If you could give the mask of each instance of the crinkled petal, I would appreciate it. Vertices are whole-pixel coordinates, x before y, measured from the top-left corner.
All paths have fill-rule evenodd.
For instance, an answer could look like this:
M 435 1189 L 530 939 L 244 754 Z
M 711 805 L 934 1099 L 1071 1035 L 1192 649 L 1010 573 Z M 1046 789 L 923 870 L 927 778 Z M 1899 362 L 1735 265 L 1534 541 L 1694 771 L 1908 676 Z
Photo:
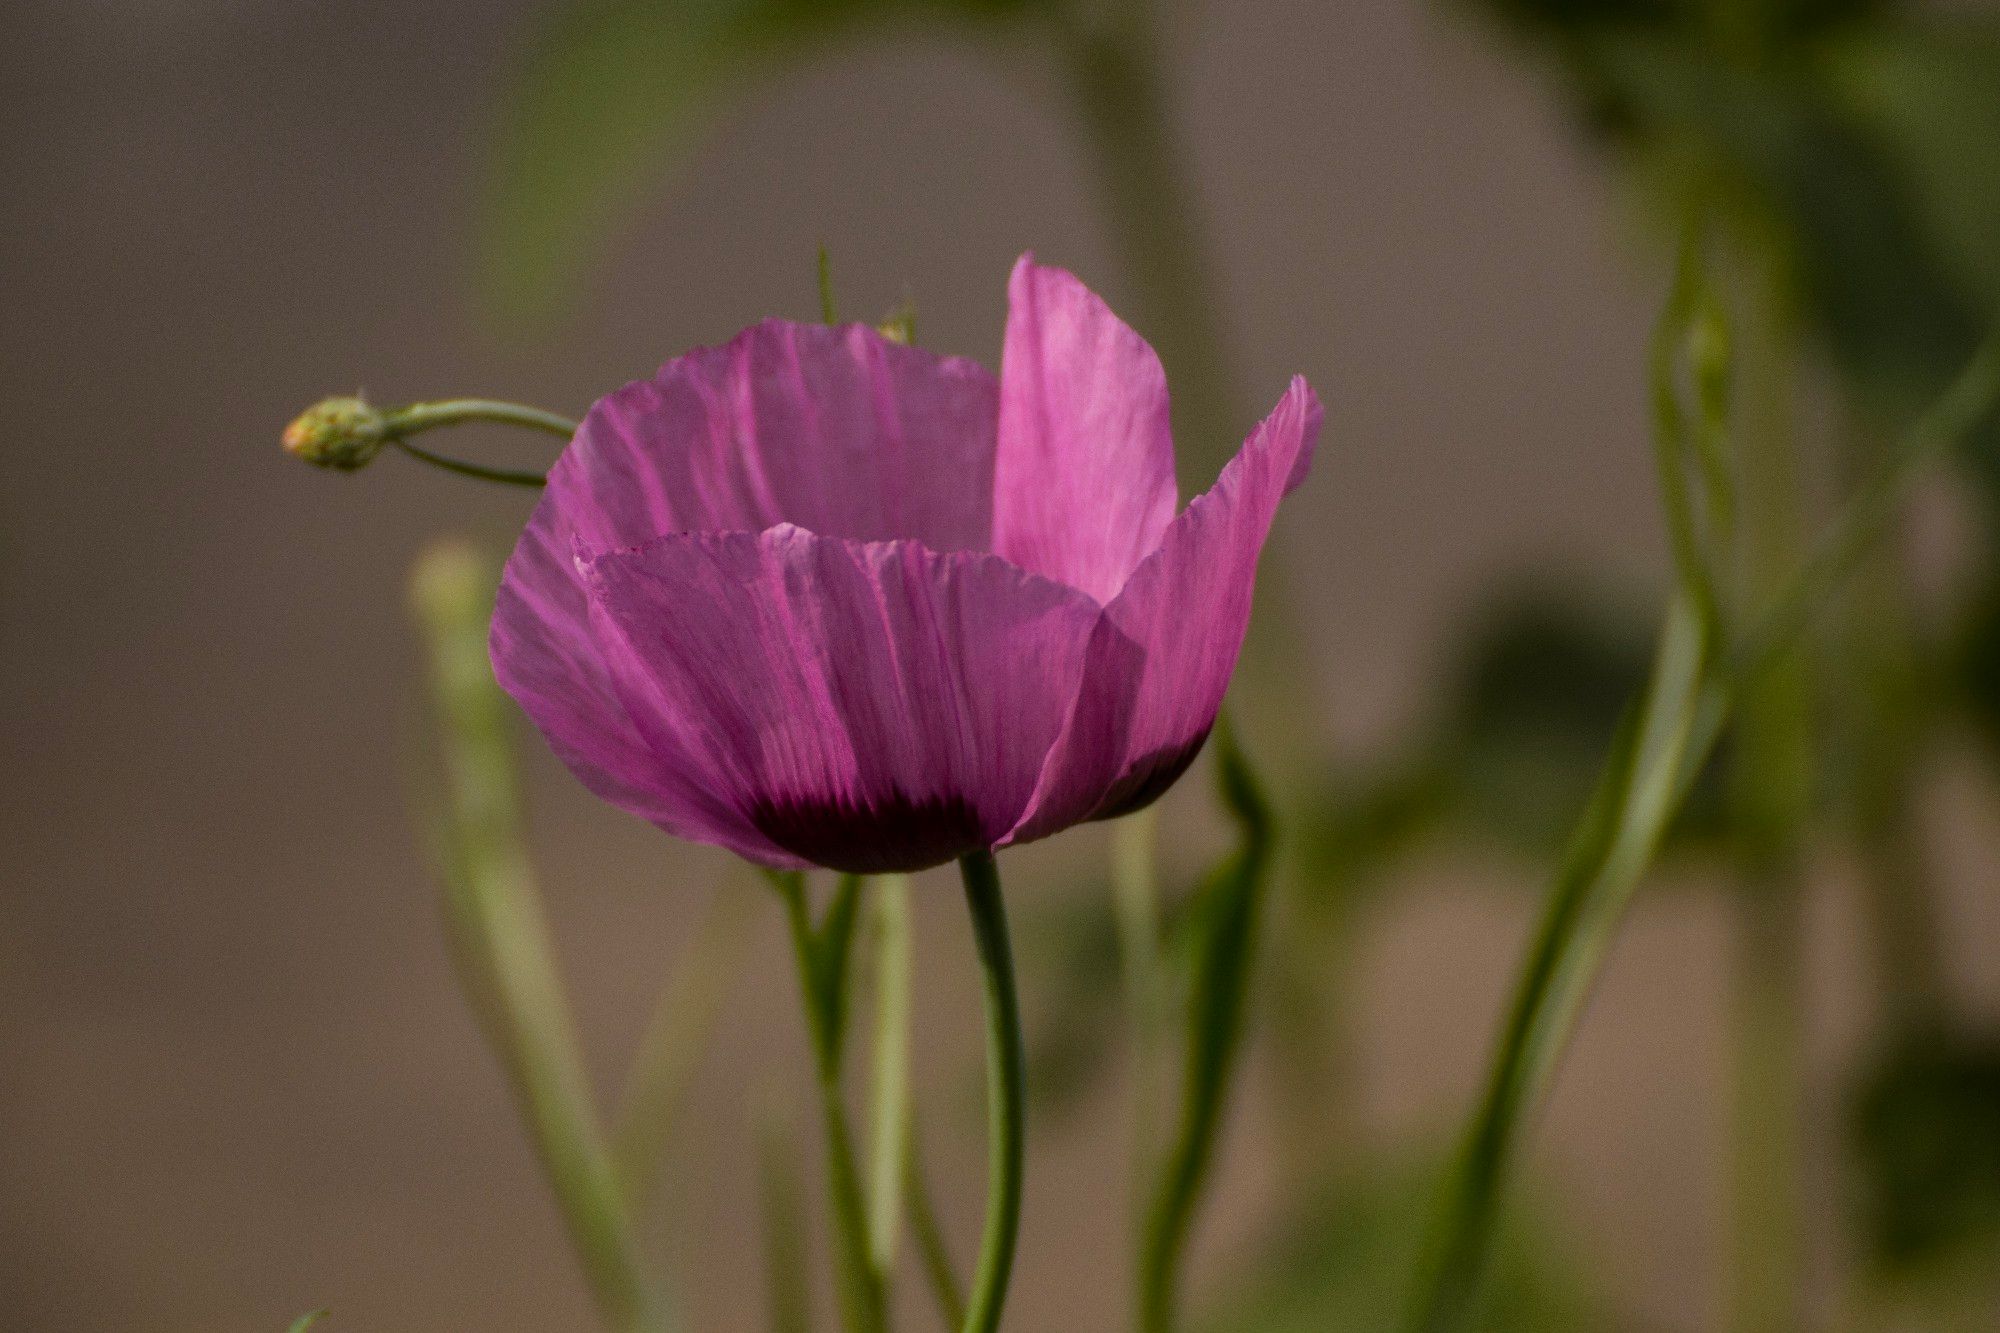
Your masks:
M 664 764 L 696 764 L 687 778 L 790 858 L 860 874 L 915 870 L 991 845 L 1012 828 L 1030 796 L 1075 691 L 1099 607 L 1072 589 L 1024 572 L 989 554 L 933 552 L 915 542 L 857 543 L 782 526 L 763 533 L 679 534 L 587 561 L 600 649 L 636 731 Z M 682 812 L 683 827 L 703 816 Z
M 1042 771 L 1034 797 L 1007 842 L 1029 841 L 1086 819 L 1114 817 L 1142 807 L 1161 795 L 1196 757 L 1218 713 L 1248 625 L 1256 567 L 1277 506 L 1308 471 L 1322 416 L 1319 401 L 1302 378 L 1295 378 L 1274 411 L 1259 425 L 1211 490 L 1194 500 L 1107 608 L 1092 639 L 1075 705 Z
M 558 755 L 592 793 L 681 837 L 719 845 L 770 865 L 797 865 L 701 782 L 701 766 L 694 755 L 666 755 L 645 740 L 630 718 L 600 654 L 588 592 L 572 545 L 555 548 L 556 536 L 546 527 L 529 527 L 509 561 L 496 600 L 488 647 L 499 682 L 527 713 Z
M 998 385 L 982 366 L 890 342 L 865 324 L 830 326 L 773 321 L 757 324 L 723 347 L 698 349 L 597 402 L 551 473 L 549 488 L 530 525 L 557 531 L 565 552 L 573 535 L 597 552 L 638 545 L 668 532 L 758 530 L 785 523 L 852 540 L 915 539 L 940 552 L 989 548 Z
M 1002 365 L 994 496 L 993 549 L 1021 567 L 1084 591 L 1103 604 L 1115 596 L 1138 564 L 1152 552 L 1174 517 L 1177 497 L 1165 375 L 1152 348 L 1073 275 L 1023 256 L 1012 272 Z

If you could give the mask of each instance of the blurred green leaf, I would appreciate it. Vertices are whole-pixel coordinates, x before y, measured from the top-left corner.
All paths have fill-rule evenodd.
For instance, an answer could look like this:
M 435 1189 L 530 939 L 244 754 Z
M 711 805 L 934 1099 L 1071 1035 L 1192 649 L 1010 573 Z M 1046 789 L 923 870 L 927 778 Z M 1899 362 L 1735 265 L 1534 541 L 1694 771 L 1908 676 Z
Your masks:
M 1855 1101 L 1853 1136 L 1865 1230 L 1874 1256 L 1884 1268 L 1897 1269 L 1949 1260 L 1956 1251 L 2000 1240 L 2000 1041 L 1989 1035 L 1919 1031 L 1894 1044 L 1861 1082 Z
M 1821 63 L 1831 91 L 1859 126 L 1898 163 L 1928 235 L 1935 238 L 1957 281 L 1983 297 L 1986 309 L 2000 309 L 2000 24 L 1989 18 L 1967 17 L 1855 32 L 1827 45 Z
M 1993 757 L 2000 760 L 2000 577 L 1991 577 L 1969 597 L 1958 632 L 1954 663 L 1957 687 L 1972 722 L 1989 747 Z
M 1256 1267 L 1236 1280 L 1219 1308 L 1196 1324 L 1203 1333 L 1320 1333 L 1328 1329 L 1383 1329 L 1395 1327 L 1408 1295 L 1408 1275 L 1417 1261 L 1425 1201 L 1432 1197 L 1443 1171 L 1442 1158 L 1395 1155 L 1363 1161 L 1301 1194 L 1288 1216 L 1256 1249 Z M 1601 1333 L 1615 1326 L 1583 1283 L 1590 1266 L 1545 1207 L 1532 1197 L 1516 1209 L 1504 1231 L 1474 1325 L 1487 1333 Z
M 691 149 L 725 101 L 747 81 L 828 41 L 871 24 L 924 19 L 990 20 L 1037 8 L 1043 0 L 573 0 L 562 4 L 535 45 L 497 140 L 481 250 L 481 289 L 501 318 L 517 323 L 541 321 L 560 312 L 609 233 Z
M 305 1314 L 296 1319 L 289 1327 L 289 1333 L 304 1333 L 329 1315 L 328 1309 L 319 1309 Z
M 1969 22 L 1910 28 L 1881 17 L 1889 6 L 1821 0 L 1768 3 L 1747 23 L 1767 52 L 1755 65 L 1728 49 L 1700 6 L 1576 4 L 1491 0 L 1488 7 L 1540 42 L 1586 121 L 1642 162 L 1694 159 L 1727 177 L 1783 236 L 1787 267 L 1810 327 L 1855 401 L 1889 433 L 1897 432 L 1941 391 L 1983 337 L 1996 303 L 1995 197 L 2000 194 L 2000 139 L 1991 26 Z M 1967 457 L 2000 514 L 2000 427 L 1990 426 L 1967 439 Z

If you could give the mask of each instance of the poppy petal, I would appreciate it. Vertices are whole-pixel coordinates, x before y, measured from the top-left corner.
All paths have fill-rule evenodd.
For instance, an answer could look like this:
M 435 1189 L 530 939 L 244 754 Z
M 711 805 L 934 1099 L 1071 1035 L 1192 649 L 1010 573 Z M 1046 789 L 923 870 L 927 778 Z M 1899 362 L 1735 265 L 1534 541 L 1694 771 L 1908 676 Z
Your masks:
M 1040 776 L 1035 795 L 1007 842 L 1031 841 L 1086 819 L 1114 817 L 1148 805 L 1178 778 L 1199 752 L 1221 706 L 1248 624 L 1256 566 L 1278 504 L 1307 474 L 1322 418 L 1321 404 L 1302 378 L 1295 378 L 1275 409 L 1256 429 L 1210 490 L 1193 501 L 1108 607 L 1093 637 L 1075 704 Z
M 682 534 L 595 558 L 587 564 L 601 650 L 628 713 L 642 738 L 673 764 L 697 763 L 700 785 L 788 857 L 858 874 L 916 870 L 991 845 L 1012 827 L 1028 799 L 1073 694 L 1099 608 L 1072 589 L 1024 572 L 989 554 L 934 552 L 915 542 L 858 543 L 783 526 L 761 533 Z
M 1165 375 L 1154 350 L 1073 275 L 1023 256 L 1012 272 L 1001 374 L 992 549 L 1023 568 L 1077 588 L 1104 604 L 1117 594 L 1134 568 L 1154 550 L 1175 514 L 1177 494 Z

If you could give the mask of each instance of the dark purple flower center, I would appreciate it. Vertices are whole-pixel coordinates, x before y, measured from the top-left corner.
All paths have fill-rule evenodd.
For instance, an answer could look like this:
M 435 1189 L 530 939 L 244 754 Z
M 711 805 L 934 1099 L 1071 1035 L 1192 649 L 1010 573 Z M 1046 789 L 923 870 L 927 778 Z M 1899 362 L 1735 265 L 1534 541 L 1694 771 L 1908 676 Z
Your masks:
M 779 799 L 760 802 L 748 812 L 754 826 L 780 848 L 808 862 L 842 872 L 862 874 L 906 873 L 933 867 L 985 846 L 987 838 L 974 805 L 955 795 L 915 799 L 897 790 L 886 799 L 865 803 L 803 799 Z

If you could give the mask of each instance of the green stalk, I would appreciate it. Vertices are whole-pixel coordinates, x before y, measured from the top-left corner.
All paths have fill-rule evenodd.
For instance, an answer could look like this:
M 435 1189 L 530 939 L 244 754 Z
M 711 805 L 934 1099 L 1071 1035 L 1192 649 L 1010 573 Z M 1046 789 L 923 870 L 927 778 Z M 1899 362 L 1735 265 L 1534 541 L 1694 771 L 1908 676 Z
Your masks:
M 740 964 L 747 942 L 749 896 L 725 884 L 710 903 L 695 937 L 683 951 L 678 969 L 663 991 L 642 1036 L 622 1094 L 612 1136 L 612 1151 L 623 1193 L 635 1218 L 642 1217 L 657 1186 L 667 1149 L 674 1140 L 690 1084 L 714 1027 L 716 1015 Z
M 909 880 L 905 875 L 887 875 L 875 880 L 872 893 L 877 951 L 871 1109 L 871 1144 L 868 1228 L 871 1261 L 876 1272 L 885 1276 L 893 1271 L 911 1139 L 910 1044 L 912 965 Z
M 402 438 L 433 429 L 480 422 L 509 425 L 542 431 L 568 440 L 577 432 L 578 423 L 564 416 L 538 408 L 496 400 L 465 398 L 412 404 L 387 412 L 383 418 L 383 433 L 394 438 Z
M 809 1333 L 812 1326 L 810 1293 L 805 1279 L 808 1247 L 794 1136 L 784 1118 L 771 1110 L 760 1121 L 757 1134 L 759 1203 L 762 1231 L 767 1314 L 771 1333 Z
M 598 1305 L 609 1327 L 629 1333 L 664 1329 L 668 1324 L 651 1276 L 644 1273 L 619 1182 L 596 1115 L 579 1045 L 521 836 L 508 732 L 509 704 L 494 681 L 485 648 L 492 587 L 482 562 L 460 546 L 435 547 L 419 564 L 412 587 L 415 612 L 428 638 L 433 693 L 442 719 L 450 773 L 445 906 L 453 944 L 489 1040 L 500 1056 Z
M 1199 1199 L 1211 1165 L 1244 1030 L 1254 941 L 1272 843 L 1271 813 L 1228 726 L 1217 727 L 1216 764 L 1223 800 L 1241 828 L 1242 844 L 1208 877 L 1196 900 L 1198 934 L 1190 989 L 1179 1123 L 1162 1164 L 1141 1232 L 1137 1315 L 1142 1333 L 1172 1333 L 1180 1268 Z
M 1887 465 L 1849 501 L 1827 539 L 1719 667 L 1705 674 L 1695 669 L 1704 656 L 1697 613 L 1679 597 L 1670 607 L 1651 681 L 1638 716 L 1622 731 L 1555 883 L 1514 995 L 1482 1098 L 1469 1128 L 1465 1149 L 1439 1198 L 1416 1304 L 1406 1326 L 1427 1333 L 1464 1327 L 1488 1249 L 1494 1218 L 1523 1119 L 1540 1098 L 1604 955 L 1622 909 L 1673 811 L 1677 810 L 1719 736 L 1734 697 L 1761 674 L 1839 587 L 1893 519 L 1896 507 L 1921 469 L 1978 424 L 2000 399 L 2000 337 L 1989 337 L 1944 395 L 1903 435 Z
M 989 1183 L 984 1233 L 962 1328 L 964 1333 L 991 1333 L 999 1327 L 1016 1248 L 1022 1197 L 1025 1135 L 1025 1058 L 1011 947 L 997 866 L 991 852 L 980 851 L 961 857 L 960 866 L 984 983 L 987 1038 L 989 1134 Z
M 1131 1043 L 1132 1082 L 1130 1125 L 1134 1198 L 1152 1172 L 1157 1142 L 1153 1120 L 1161 1091 L 1161 1042 L 1165 994 L 1160 939 L 1160 908 L 1155 871 L 1157 804 L 1112 823 L 1110 830 L 1110 878 L 1117 923 Z
M 871 1261 L 867 1210 L 842 1089 L 845 980 L 859 890 L 859 877 L 844 876 L 825 924 L 817 929 L 812 925 L 803 874 L 787 871 L 769 876 L 785 905 L 815 1059 L 816 1083 L 826 1146 L 829 1198 L 832 1213 L 842 1320 L 849 1333 L 882 1333 L 887 1327 L 885 1282 Z
M 387 442 L 412 458 L 455 475 L 507 485 L 538 489 L 546 486 L 546 474 L 537 471 L 496 468 L 455 459 L 420 447 L 396 436 L 389 436 Z
M 943 1229 L 933 1205 L 919 1138 L 914 1123 L 907 1139 L 906 1169 L 903 1176 L 905 1205 L 914 1239 L 923 1262 L 924 1272 L 944 1327 L 955 1333 L 965 1321 L 965 1302 Z
M 1734 1092 L 1731 1102 L 1731 1324 L 1740 1333 L 1775 1333 L 1797 1327 L 1800 1317 L 1802 1242 L 1799 1208 L 1802 1191 L 1798 1120 L 1802 1104 L 1803 978 L 1796 935 L 1802 921 L 1804 878 L 1800 838 L 1811 800 L 1812 770 L 1809 683 L 1796 641 L 1788 641 L 1756 684 L 1741 692 L 1730 775 L 1738 858 Z M 1787 289 L 1774 240 L 1756 247 L 1765 273 L 1751 299 L 1743 345 L 1744 408 L 1737 436 L 1741 484 L 1743 579 L 1748 594 L 1759 603 L 1780 592 L 1803 547 Z
M 1670 603 L 1644 700 L 1615 743 L 1606 771 L 1572 842 L 1532 944 L 1465 1147 L 1440 1199 L 1416 1314 L 1409 1327 L 1429 1333 L 1464 1326 L 1490 1244 L 1501 1188 L 1510 1171 L 1521 1122 L 1546 1085 L 1611 942 L 1616 924 L 1686 787 L 1683 769 L 1696 770 L 1702 756 L 1689 750 L 1704 703 L 1701 685 L 1707 649 L 1700 614 L 1686 598 L 1678 596 Z

